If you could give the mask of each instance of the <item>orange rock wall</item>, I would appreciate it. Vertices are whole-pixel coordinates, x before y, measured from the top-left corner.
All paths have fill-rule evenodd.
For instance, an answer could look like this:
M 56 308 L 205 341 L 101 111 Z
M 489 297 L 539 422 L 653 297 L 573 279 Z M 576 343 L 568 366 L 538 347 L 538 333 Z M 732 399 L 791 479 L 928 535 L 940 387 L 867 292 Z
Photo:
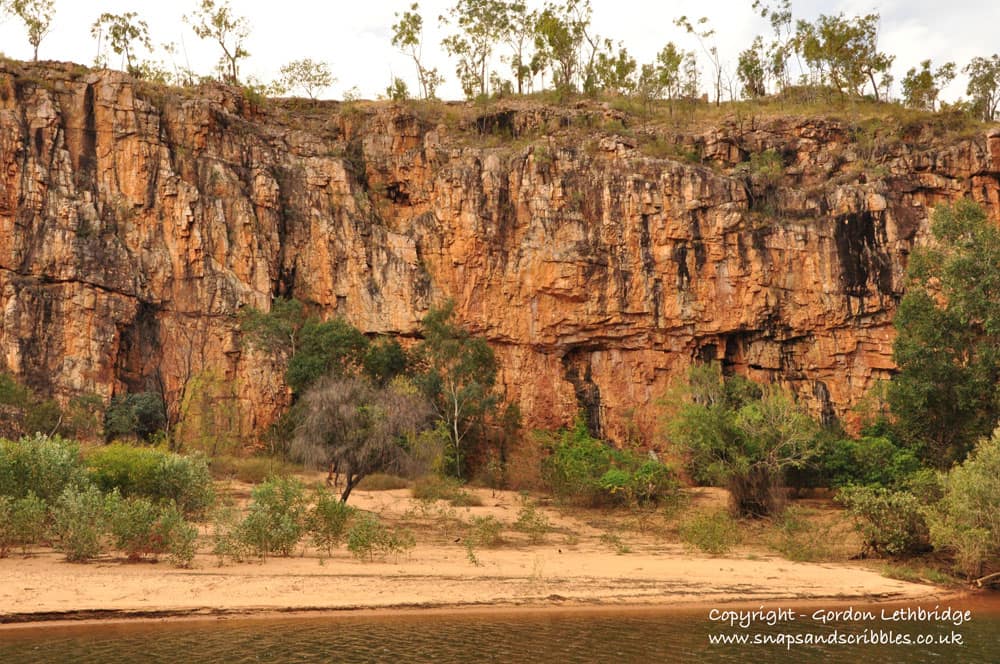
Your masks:
M 927 236 L 927 218 L 934 205 L 966 195 L 981 201 L 1000 220 L 1000 131 L 943 141 L 929 127 L 865 149 L 845 122 L 791 117 L 755 122 L 729 120 L 708 131 L 670 132 L 667 138 L 700 158 L 700 163 L 645 156 L 639 138 L 577 128 L 575 119 L 614 113 L 595 104 L 582 109 L 513 108 L 458 126 L 426 120 L 412 110 L 387 104 L 251 107 L 236 91 L 212 86 L 186 95 L 136 84 L 122 74 L 50 64 L 39 74 L 10 66 L 0 70 L 0 362 L 38 390 L 64 398 L 91 391 L 107 399 L 124 390 L 154 389 L 165 394 L 175 420 L 198 395 L 231 410 L 239 436 L 252 437 L 288 404 L 280 365 L 240 345 L 236 315 L 242 305 L 266 308 L 275 294 L 298 297 L 328 316 L 343 315 L 365 332 L 415 336 L 428 306 L 453 297 L 462 323 L 488 339 L 498 353 L 505 398 L 519 403 L 528 427 L 566 424 L 582 408 L 600 432 L 616 440 L 633 424 L 649 438 L 656 426 L 656 401 L 694 360 L 717 359 L 729 370 L 792 387 L 817 415 L 842 418 L 874 382 L 891 374 L 892 314 L 902 292 L 907 253 Z M 785 164 L 777 183 L 747 172 L 739 163 L 771 148 Z M 500 130 L 514 136 L 508 140 L 478 140 Z

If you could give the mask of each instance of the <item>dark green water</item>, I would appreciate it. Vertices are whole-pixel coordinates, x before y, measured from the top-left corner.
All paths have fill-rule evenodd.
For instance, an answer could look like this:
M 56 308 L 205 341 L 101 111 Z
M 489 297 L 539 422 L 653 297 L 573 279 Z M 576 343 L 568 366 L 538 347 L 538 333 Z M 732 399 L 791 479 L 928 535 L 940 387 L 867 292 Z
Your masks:
M 709 619 L 708 610 L 688 611 L 651 610 L 606 612 L 536 611 L 527 612 L 403 614 L 377 617 L 356 615 L 267 620 L 257 619 L 53 627 L 0 630 L 0 662 L 24 664 L 38 662 L 110 663 L 115 662 L 429 662 L 440 664 L 475 662 L 700 662 L 857 663 L 997 664 L 1000 660 L 1000 600 L 974 603 L 953 602 L 949 606 L 970 608 L 973 620 L 959 627 L 939 621 L 891 622 L 881 621 L 881 607 L 854 607 L 875 612 L 875 620 L 836 621 L 825 625 L 811 618 L 816 607 L 794 609 L 807 617 L 770 627 L 759 623 L 748 630 L 729 628 Z M 964 645 L 795 645 L 789 649 L 778 645 L 710 645 L 710 635 L 744 633 L 804 639 L 806 635 L 857 634 L 867 629 L 913 639 L 919 635 L 936 640 L 960 634 Z

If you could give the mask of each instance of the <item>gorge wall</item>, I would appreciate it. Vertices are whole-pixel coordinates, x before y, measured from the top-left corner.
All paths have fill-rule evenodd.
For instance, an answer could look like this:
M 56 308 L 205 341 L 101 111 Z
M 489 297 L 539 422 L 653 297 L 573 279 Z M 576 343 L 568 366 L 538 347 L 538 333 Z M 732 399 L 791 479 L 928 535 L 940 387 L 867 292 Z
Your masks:
M 789 386 L 817 415 L 842 418 L 875 381 L 891 374 L 892 314 L 902 293 L 907 253 L 926 237 L 930 210 L 941 202 L 971 195 L 1000 220 L 1000 130 L 946 131 L 932 122 L 893 125 L 795 116 L 725 117 L 707 127 L 659 128 L 592 101 L 562 108 L 520 101 L 480 108 L 467 104 L 249 103 L 239 91 L 216 85 L 181 92 L 134 82 L 123 74 L 52 63 L 35 67 L 8 62 L 0 67 L 0 364 L 40 392 L 61 397 L 152 389 L 164 394 L 175 419 L 198 392 L 244 439 L 261 430 L 289 403 L 280 365 L 240 344 L 236 312 L 245 305 L 266 309 L 275 295 L 295 296 L 326 316 L 343 316 L 365 332 L 415 337 L 427 308 L 452 297 L 461 323 L 489 340 L 499 357 L 501 387 L 531 427 L 558 427 L 583 408 L 593 427 L 613 439 L 655 429 L 656 400 L 693 361 L 715 358 L 725 369 Z M 760 173 L 749 159 L 770 149 L 780 157 L 780 168 Z

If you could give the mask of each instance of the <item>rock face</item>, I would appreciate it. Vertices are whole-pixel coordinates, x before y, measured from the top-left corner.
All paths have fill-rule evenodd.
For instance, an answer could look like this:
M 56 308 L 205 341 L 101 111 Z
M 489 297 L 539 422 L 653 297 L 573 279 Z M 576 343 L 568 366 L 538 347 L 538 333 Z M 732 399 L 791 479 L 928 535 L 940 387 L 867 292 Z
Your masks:
M 725 369 L 788 385 L 819 415 L 841 419 L 873 383 L 893 372 L 891 316 L 902 292 L 907 253 L 926 237 L 929 212 L 939 203 L 971 195 L 1000 220 L 1000 131 L 957 136 L 925 125 L 878 128 L 817 118 L 728 119 L 709 129 L 632 128 L 630 119 L 594 103 L 569 110 L 526 106 L 484 111 L 463 104 L 411 109 L 389 104 L 276 104 L 262 111 L 231 89 L 213 86 L 185 92 L 137 84 L 122 74 L 51 64 L 40 68 L 0 67 L 0 351 L 3 365 L 37 390 L 65 399 L 75 394 L 154 390 L 165 395 L 173 419 L 199 411 L 246 439 L 273 420 L 289 400 L 280 365 L 241 346 L 235 313 L 245 304 L 266 309 L 274 295 L 295 296 L 326 316 L 343 316 L 364 331 L 414 337 L 429 306 L 453 297 L 462 323 L 491 342 L 498 355 L 505 398 L 520 404 L 527 426 L 558 427 L 583 409 L 593 428 L 613 439 L 655 429 L 656 401 L 694 360 L 719 360 Z

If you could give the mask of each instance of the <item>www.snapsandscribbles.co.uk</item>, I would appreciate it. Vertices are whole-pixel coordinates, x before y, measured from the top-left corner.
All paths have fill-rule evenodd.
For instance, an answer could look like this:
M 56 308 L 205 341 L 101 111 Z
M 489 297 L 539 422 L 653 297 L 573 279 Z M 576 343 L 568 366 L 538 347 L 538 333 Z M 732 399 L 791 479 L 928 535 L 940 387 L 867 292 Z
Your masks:
M 756 609 L 711 609 L 708 614 L 709 622 L 722 629 L 711 631 L 708 636 L 709 644 L 715 646 L 739 646 L 768 645 L 784 646 L 788 649 L 798 646 L 902 645 L 963 645 L 964 641 L 960 628 L 973 619 L 971 610 L 938 605 L 932 608 L 918 607 L 906 607 L 815 609 L 769 608 L 762 605 Z M 793 625 L 800 627 L 792 632 Z

